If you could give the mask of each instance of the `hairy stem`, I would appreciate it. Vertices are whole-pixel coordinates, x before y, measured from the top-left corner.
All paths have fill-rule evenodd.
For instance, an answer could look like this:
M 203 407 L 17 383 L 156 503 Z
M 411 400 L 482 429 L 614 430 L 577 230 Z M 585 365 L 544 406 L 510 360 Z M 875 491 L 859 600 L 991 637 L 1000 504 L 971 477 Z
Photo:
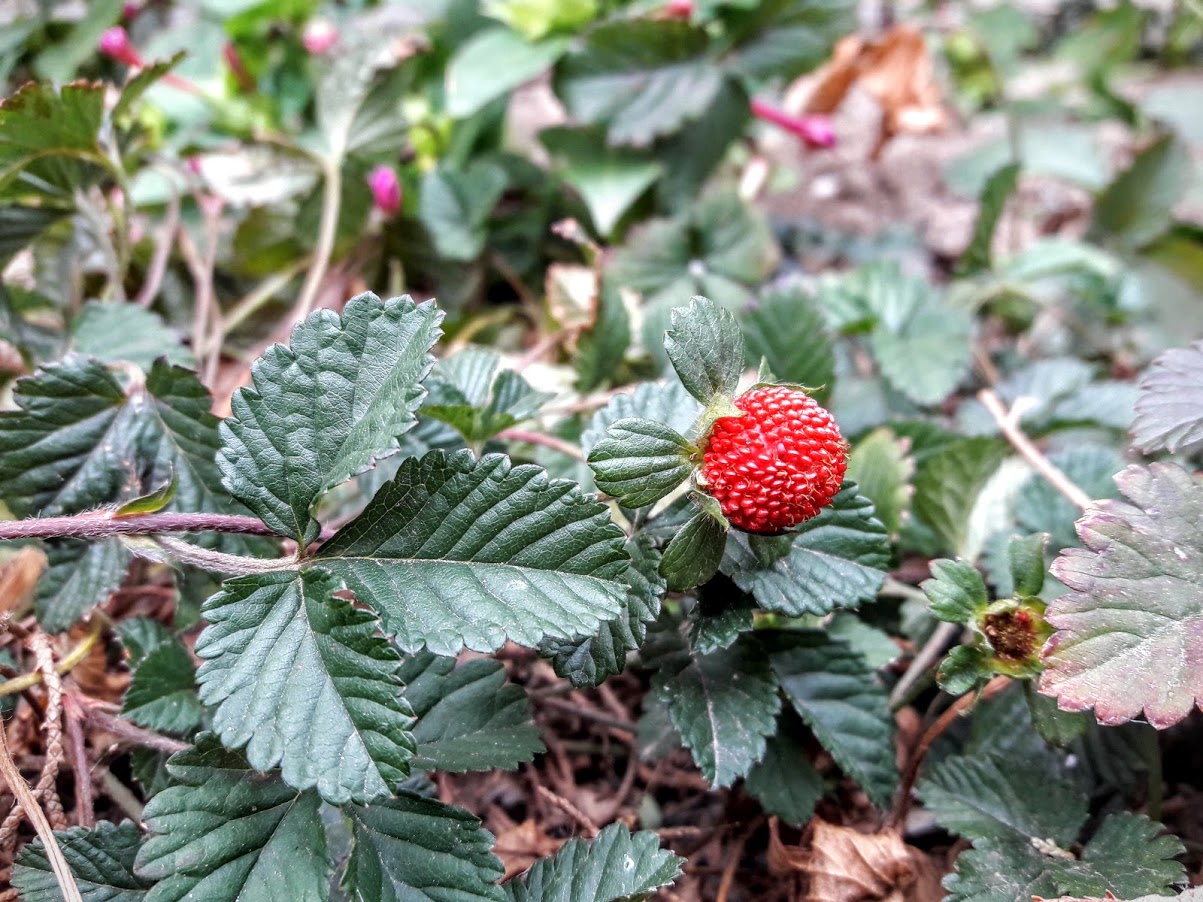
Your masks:
M 579 461 L 584 461 L 584 454 L 580 448 L 566 441 L 550 435 L 515 429 L 508 429 L 501 432 L 498 437 L 505 440 L 543 446 L 556 451 Z
M 206 513 L 158 513 L 117 517 L 114 510 L 97 510 L 66 516 L 0 521 L 0 541 L 39 538 L 99 538 L 118 535 L 142 535 L 181 532 L 220 532 L 278 537 L 276 533 L 255 517 Z

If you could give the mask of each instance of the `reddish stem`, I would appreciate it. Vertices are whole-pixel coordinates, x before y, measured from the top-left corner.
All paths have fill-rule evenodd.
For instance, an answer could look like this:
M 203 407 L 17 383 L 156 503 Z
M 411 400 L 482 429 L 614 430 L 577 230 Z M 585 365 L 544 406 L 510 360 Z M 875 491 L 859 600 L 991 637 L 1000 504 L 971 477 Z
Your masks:
M 111 510 L 98 510 L 67 516 L 0 521 L 0 541 L 36 538 L 101 537 L 125 534 L 132 535 L 184 532 L 221 532 L 278 537 L 277 533 L 255 517 L 206 513 L 166 513 L 135 515 L 117 518 Z
M 826 148 L 835 145 L 835 136 L 828 116 L 818 115 L 794 116 L 758 98 L 753 98 L 749 106 L 754 116 L 777 126 L 801 138 L 810 148 Z

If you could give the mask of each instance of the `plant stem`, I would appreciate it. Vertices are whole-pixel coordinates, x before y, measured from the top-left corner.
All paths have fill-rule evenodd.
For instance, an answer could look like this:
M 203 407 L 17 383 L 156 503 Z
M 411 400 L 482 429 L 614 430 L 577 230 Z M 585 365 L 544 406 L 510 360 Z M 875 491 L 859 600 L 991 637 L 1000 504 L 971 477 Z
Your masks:
M 305 319 L 313 308 L 318 292 L 327 272 L 334 248 L 341 202 L 341 169 L 337 158 L 332 155 L 323 159 L 324 192 L 319 225 L 318 237 L 313 257 L 313 264 L 306 278 L 292 318 L 295 323 Z
M 891 711 L 897 711 L 909 703 L 911 690 L 941 655 L 945 647 L 956 638 L 963 627 L 961 624 L 944 622 L 939 624 L 914 658 L 908 668 L 893 689 L 889 697 L 889 706 Z
M 1087 493 L 1075 484 L 1042 453 L 1019 427 L 1018 418 L 1006 410 L 1001 400 L 993 390 L 986 389 L 978 393 L 978 398 L 995 420 L 1003 434 L 1020 455 L 1055 488 L 1078 508 L 1084 510 L 1090 507 L 1092 500 Z
M 142 535 L 179 532 L 217 532 L 280 537 L 256 517 L 207 513 L 160 513 L 129 516 L 117 518 L 113 510 L 97 510 L 68 516 L 0 521 L 0 541 L 39 538 L 87 537 L 98 538 L 119 535 Z
M 110 621 L 105 615 L 98 611 L 93 614 L 91 630 L 57 663 L 54 669 L 58 674 L 66 674 L 86 658 Z M 42 670 L 36 670 L 0 683 L 0 697 L 20 692 L 42 682 L 44 678 Z
M 499 433 L 498 437 L 505 440 L 544 446 L 579 461 L 584 461 L 584 454 L 580 448 L 562 439 L 545 434 L 514 429 L 508 429 Z

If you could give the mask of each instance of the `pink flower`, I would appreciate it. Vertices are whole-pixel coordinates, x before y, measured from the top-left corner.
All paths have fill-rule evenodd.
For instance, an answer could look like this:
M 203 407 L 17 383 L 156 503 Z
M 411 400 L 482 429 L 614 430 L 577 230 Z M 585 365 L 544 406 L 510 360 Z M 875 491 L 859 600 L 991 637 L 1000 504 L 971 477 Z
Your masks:
M 391 167 L 386 165 L 377 165 L 367 177 L 367 182 L 371 190 L 373 197 L 374 206 L 387 216 L 391 216 L 397 213 L 401 207 L 402 197 L 402 188 L 395 170 Z
M 752 99 L 750 107 L 753 115 L 780 127 L 802 139 L 809 148 L 830 148 L 838 142 L 830 119 L 827 115 L 814 114 L 799 116 L 793 116 L 761 99 Z
M 323 55 L 330 51 L 338 41 L 339 37 L 338 31 L 328 19 L 316 18 L 307 22 L 302 33 L 301 42 L 307 52 L 314 55 Z
M 695 9 L 693 0 L 667 0 L 662 9 L 662 13 L 665 18 L 685 20 L 687 21 L 692 18 Z
M 127 31 L 122 26 L 113 26 L 104 31 L 99 40 L 98 47 L 101 53 L 125 64 L 138 67 L 143 65 L 141 58 L 130 42 Z

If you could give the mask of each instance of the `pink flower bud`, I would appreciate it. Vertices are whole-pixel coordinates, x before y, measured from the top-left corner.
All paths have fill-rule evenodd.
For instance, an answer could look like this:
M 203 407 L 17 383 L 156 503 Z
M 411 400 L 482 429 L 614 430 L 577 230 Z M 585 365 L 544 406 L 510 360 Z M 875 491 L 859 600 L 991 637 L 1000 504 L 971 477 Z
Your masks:
M 123 20 L 128 20 L 134 18 L 141 10 L 141 5 L 136 2 L 126 2 L 123 4 L 121 16 Z
M 692 18 L 695 8 L 693 0 L 667 0 L 662 9 L 662 12 L 665 18 L 687 20 Z
M 807 146 L 813 148 L 828 148 L 834 146 L 837 140 L 830 118 L 826 115 L 816 114 L 793 116 L 760 99 L 752 99 L 750 107 L 753 115 L 765 121 L 770 122 L 802 139 Z
M 122 26 L 114 26 L 105 30 L 101 35 L 98 45 L 100 52 L 120 62 L 133 66 L 142 66 L 141 58 L 130 42 L 127 31 Z
M 402 189 L 396 173 L 392 167 L 385 165 L 377 165 L 369 175 L 367 181 L 372 193 L 374 206 L 387 216 L 391 216 L 397 213 L 401 207 L 402 197 Z
M 339 34 L 333 23 L 326 19 L 316 18 L 307 22 L 302 33 L 301 41 L 306 51 L 314 55 L 323 55 L 330 51 L 338 41 Z

